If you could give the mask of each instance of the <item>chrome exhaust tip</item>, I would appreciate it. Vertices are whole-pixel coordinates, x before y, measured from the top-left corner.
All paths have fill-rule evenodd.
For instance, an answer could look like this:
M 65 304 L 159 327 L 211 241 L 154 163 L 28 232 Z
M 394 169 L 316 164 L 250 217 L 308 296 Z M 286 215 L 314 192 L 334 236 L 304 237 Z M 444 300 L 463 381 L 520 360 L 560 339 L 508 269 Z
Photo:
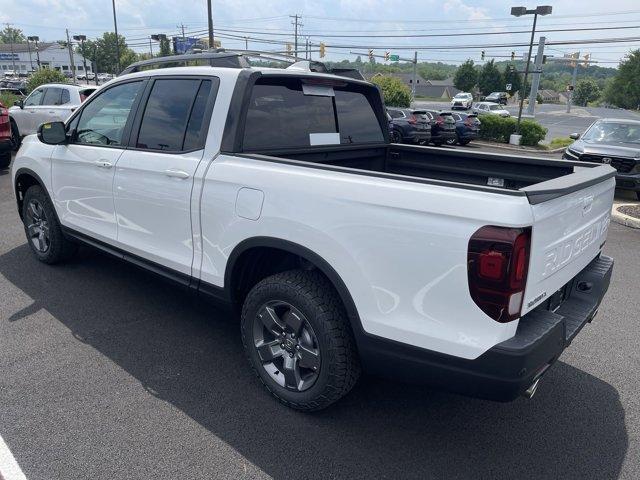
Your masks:
M 535 394 L 537 390 L 540 381 L 540 377 L 532 383 L 528 389 L 523 392 L 523 396 L 528 399 L 532 399 Z

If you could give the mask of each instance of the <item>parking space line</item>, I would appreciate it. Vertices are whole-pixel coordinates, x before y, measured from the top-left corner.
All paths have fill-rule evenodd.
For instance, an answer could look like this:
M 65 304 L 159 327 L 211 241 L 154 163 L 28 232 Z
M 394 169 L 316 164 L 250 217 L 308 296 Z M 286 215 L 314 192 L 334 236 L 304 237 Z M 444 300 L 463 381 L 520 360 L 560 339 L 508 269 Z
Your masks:
M 26 477 L 20 468 L 9 448 L 1 436 L 0 437 L 0 480 L 26 480 Z

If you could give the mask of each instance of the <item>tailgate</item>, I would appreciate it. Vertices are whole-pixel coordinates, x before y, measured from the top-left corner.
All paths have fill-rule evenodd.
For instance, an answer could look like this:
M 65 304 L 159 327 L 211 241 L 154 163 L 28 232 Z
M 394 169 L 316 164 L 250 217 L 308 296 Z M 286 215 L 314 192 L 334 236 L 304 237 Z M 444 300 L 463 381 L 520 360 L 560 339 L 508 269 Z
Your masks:
M 580 169 L 575 173 L 530 187 L 531 192 L 537 190 L 540 195 L 530 198 L 533 217 L 531 248 L 528 278 L 522 310 L 523 315 L 550 297 L 570 281 L 598 255 L 606 239 L 615 188 L 614 170 L 610 168 L 600 170 L 594 169 Z M 562 187 L 567 193 L 563 195 Z M 535 198 L 539 201 L 531 201 Z

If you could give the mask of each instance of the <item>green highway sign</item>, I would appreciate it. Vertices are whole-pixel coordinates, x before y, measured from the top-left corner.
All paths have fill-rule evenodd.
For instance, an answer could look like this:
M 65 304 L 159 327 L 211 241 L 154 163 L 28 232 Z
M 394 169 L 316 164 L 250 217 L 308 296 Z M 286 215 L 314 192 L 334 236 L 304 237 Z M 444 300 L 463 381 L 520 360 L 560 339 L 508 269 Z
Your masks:
M 392 61 L 399 61 L 399 55 L 389 55 L 389 60 Z

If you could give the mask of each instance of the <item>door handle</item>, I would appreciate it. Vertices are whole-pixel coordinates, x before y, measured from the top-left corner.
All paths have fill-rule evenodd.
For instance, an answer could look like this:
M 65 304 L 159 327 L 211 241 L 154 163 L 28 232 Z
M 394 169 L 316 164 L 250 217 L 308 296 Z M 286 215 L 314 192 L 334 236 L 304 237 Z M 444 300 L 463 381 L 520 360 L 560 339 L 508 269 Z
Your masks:
M 93 163 L 100 168 L 110 168 L 113 166 L 112 163 L 109 162 L 104 160 L 99 160 Z
M 186 172 L 181 170 L 172 169 L 168 169 L 164 171 L 165 175 L 170 177 L 182 179 L 186 179 L 190 177 L 190 174 Z

